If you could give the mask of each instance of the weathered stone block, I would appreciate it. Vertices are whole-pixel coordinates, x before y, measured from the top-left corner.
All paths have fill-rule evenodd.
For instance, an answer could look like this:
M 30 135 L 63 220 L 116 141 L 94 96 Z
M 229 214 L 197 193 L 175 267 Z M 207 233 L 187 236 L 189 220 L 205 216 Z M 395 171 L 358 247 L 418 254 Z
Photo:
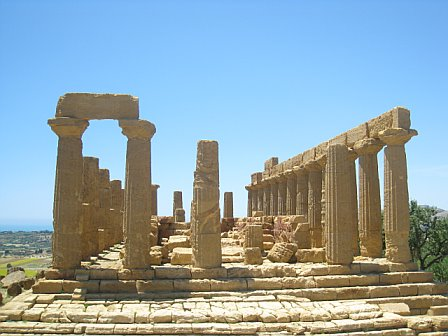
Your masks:
M 244 249 L 244 263 L 247 264 L 261 265 L 263 262 L 261 251 L 262 250 L 258 247 L 249 247 Z
M 192 261 L 192 250 L 191 248 L 181 247 L 175 247 L 172 252 L 171 257 L 171 264 L 174 265 L 191 265 Z
M 275 262 L 288 262 L 297 250 L 297 245 L 292 243 L 275 243 L 273 247 L 269 252 L 267 257 L 270 261 Z
M 137 291 L 136 285 L 136 281 L 130 280 L 131 281 L 119 280 L 101 280 L 100 283 L 100 292 L 105 293 L 136 293 Z

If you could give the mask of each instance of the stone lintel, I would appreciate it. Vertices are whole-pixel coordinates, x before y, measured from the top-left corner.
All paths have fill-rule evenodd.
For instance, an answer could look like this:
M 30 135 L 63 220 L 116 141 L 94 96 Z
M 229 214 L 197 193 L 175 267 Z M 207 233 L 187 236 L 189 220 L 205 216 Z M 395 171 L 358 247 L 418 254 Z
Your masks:
M 67 93 L 62 96 L 59 99 L 56 110 L 56 117 L 70 117 L 80 119 L 139 119 L 139 101 L 138 97 L 124 94 L 110 94 L 88 93 Z

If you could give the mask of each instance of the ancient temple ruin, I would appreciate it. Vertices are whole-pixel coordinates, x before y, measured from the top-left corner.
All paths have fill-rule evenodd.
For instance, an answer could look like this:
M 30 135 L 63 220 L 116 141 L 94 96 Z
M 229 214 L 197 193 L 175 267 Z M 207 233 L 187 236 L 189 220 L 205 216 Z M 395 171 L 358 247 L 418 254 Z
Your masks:
M 245 187 L 248 193 L 247 217 L 235 217 L 232 191 L 220 192 L 218 142 L 211 140 L 199 140 L 197 147 L 196 168 L 192 175 L 191 221 L 186 221 L 182 190 L 173 190 L 172 212 L 164 215 L 158 213 L 157 192 L 162 187 L 151 182 L 151 140 L 156 131 L 155 125 L 139 118 L 138 98 L 129 95 L 69 93 L 59 99 L 55 117 L 47 122 L 58 137 L 54 206 L 53 265 L 31 289 L 0 308 L 0 334 L 159 335 L 163 334 L 226 335 L 322 334 L 355 335 L 446 335 L 448 328 L 448 285 L 433 282 L 432 273 L 420 271 L 411 260 L 408 243 L 409 227 L 407 172 L 405 145 L 417 132 L 411 128 L 409 109 L 398 107 L 282 162 L 274 156 L 265 162 L 263 171 L 252 174 L 250 184 Z M 82 156 L 82 136 L 92 119 L 113 119 L 118 121 L 127 142 L 124 182 L 113 180 L 98 158 Z M 384 194 L 381 198 L 377 156 L 384 150 Z M 220 198 L 224 201 L 221 213 Z

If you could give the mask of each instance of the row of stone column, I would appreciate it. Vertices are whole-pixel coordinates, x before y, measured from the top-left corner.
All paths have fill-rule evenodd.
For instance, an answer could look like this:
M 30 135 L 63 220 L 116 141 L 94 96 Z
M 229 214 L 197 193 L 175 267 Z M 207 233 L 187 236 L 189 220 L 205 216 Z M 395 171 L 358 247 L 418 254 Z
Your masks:
M 87 192 L 83 193 L 84 160 L 82 154 L 82 135 L 90 123 L 86 120 L 73 118 L 61 117 L 48 120 L 48 124 L 58 136 L 58 146 L 53 217 L 54 232 L 53 237 L 53 267 L 60 269 L 70 269 L 78 267 L 83 257 L 83 229 L 87 224 L 83 222 L 83 207 L 83 203 L 91 204 L 90 208 L 111 209 L 111 204 L 118 200 L 109 196 L 111 187 L 107 188 L 107 181 L 108 177 L 105 171 L 98 176 L 99 196 L 97 200 L 91 195 L 87 196 Z M 122 129 L 123 134 L 128 138 L 126 157 L 126 176 L 124 202 L 123 234 L 125 243 L 123 264 L 124 268 L 144 268 L 149 267 L 151 202 L 151 152 L 150 141 L 155 132 L 155 127 L 152 123 L 142 120 L 119 120 L 119 125 Z M 95 167 L 91 169 L 96 170 L 96 162 L 89 162 Z M 109 235 L 104 233 L 105 238 Z
M 378 138 L 369 138 L 357 141 L 351 150 L 344 145 L 330 145 L 326 156 L 316 160 L 309 161 L 304 165 L 285 172 L 278 176 L 264 180 L 248 187 L 248 216 L 254 211 L 262 211 L 266 215 L 304 215 L 309 221 L 312 247 L 327 247 L 327 262 L 344 264 L 350 262 L 355 254 L 369 257 L 381 257 L 383 253 L 382 232 L 384 230 L 386 245 L 386 257 L 393 262 L 408 262 L 410 258 L 408 243 L 409 225 L 406 155 L 404 145 L 417 131 L 396 128 L 381 131 Z M 380 192 L 378 172 L 377 153 L 386 145 L 384 156 L 384 223 L 382 228 Z M 359 165 L 359 204 L 357 193 L 355 159 Z

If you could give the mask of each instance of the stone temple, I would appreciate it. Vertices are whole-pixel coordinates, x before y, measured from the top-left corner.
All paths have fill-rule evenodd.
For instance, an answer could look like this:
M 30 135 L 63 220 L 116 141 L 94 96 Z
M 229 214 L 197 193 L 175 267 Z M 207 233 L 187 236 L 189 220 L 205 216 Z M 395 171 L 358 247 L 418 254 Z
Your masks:
M 47 120 L 58 141 L 54 202 L 53 264 L 32 288 L 0 308 L 0 335 L 28 334 L 117 335 L 416 335 L 448 335 L 448 285 L 434 282 L 430 272 L 419 271 L 411 259 L 408 243 L 409 223 L 407 172 L 405 145 L 417 132 L 411 128 L 409 109 L 397 107 L 280 163 L 276 156 L 265 161 L 263 171 L 252 173 L 248 191 L 247 217 L 234 217 L 232 192 L 223 192 L 224 210 L 220 209 L 218 142 L 203 139 L 197 143 L 196 169 L 192 175 L 193 196 L 190 221 L 186 222 L 182 191 L 173 191 L 172 213 L 160 216 L 157 209 L 157 185 L 151 181 L 151 140 L 156 132 L 155 124 L 139 118 L 138 97 L 114 94 L 69 93 L 59 98 L 55 118 Z M 82 136 L 92 119 L 116 119 L 127 142 L 125 181 L 112 180 L 98 158 L 82 156 Z M 378 155 L 384 150 L 384 195 L 380 195 Z

